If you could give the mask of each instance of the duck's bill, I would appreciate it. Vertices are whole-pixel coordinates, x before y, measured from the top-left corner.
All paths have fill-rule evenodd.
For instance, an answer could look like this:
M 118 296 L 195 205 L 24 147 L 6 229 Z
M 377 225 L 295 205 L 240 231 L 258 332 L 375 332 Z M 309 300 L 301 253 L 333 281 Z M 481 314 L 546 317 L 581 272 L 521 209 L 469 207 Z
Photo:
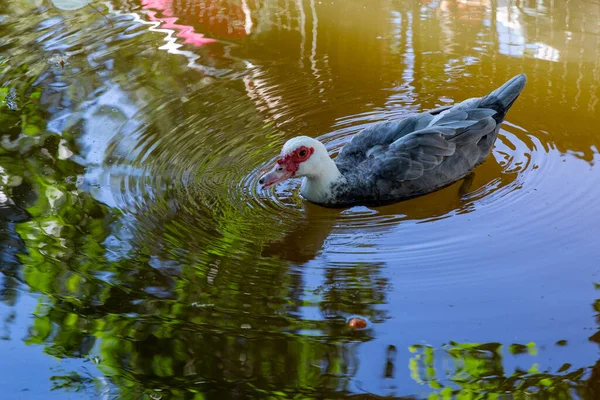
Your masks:
M 280 165 L 275 165 L 272 170 L 267 173 L 261 178 L 259 182 L 262 186 L 263 189 L 265 189 L 279 183 L 284 181 L 292 176 L 292 173 L 284 169 L 283 171 L 279 171 Z

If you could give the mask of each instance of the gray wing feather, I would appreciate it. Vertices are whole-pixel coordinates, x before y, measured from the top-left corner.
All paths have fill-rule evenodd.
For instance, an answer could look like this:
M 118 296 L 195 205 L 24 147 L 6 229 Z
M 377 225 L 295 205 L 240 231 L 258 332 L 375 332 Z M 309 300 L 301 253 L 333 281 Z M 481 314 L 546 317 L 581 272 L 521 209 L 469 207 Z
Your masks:
M 464 129 L 458 129 L 454 135 L 450 135 L 447 139 L 459 144 L 463 144 L 476 142 L 484 136 L 494 130 L 496 126 L 495 120 L 491 117 L 487 117 L 472 124 Z
M 472 125 L 474 121 L 468 120 L 464 120 L 466 121 L 453 121 L 442 124 L 441 126 L 453 129 L 461 129 L 466 128 Z
M 403 136 L 419 130 L 425 128 L 434 117 L 427 113 L 422 113 L 408 118 L 404 120 L 380 123 L 371 126 L 365 129 L 353 137 L 351 141 L 344 146 L 336 159 L 336 163 L 343 164 L 347 163 L 354 164 L 361 162 L 370 156 L 378 153 L 382 146 L 386 147 Z
M 392 156 L 385 159 L 374 165 L 371 172 L 378 181 L 382 180 L 386 181 L 407 180 L 411 180 L 416 179 L 422 175 L 424 170 L 423 164 L 418 161 L 412 159 L 407 155 L 399 154 L 396 156 Z
M 474 120 L 479 120 L 488 117 L 494 116 L 497 112 L 495 110 L 487 108 L 475 108 L 477 109 L 472 109 L 468 110 L 469 119 Z
M 404 136 L 394 142 L 389 146 L 385 156 L 381 155 L 372 167 L 372 171 L 375 178 L 392 179 L 397 181 L 412 180 L 420 178 L 424 172 L 436 168 L 449 157 L 455 154 L 457 146 L 462 146 L 466 144 L 476 142 L 486 135 L 494 131 L 497 122 L 490 116 L 480 120 L 465 120 L 471 116 L 469 112 L 453 113 L 452 119 L 449 114 L 438 121 L 439 125 L 423 129 Z M 492 112 L 482 113 L 480 115 L 494 115 L 493 109 Z
M 377 145 L 367 151 L 366 156 L 366 157 L 370 157 L 379 158 L 383 156 L 385 156 L 385 152 L 387 151 L 388 146 L 381 145 Z
M 422 154 L 426 152 L 433 155 L 448 156 L 453 154 L 455 149 L 455 144 L 447 140 L 446 136 L 453 134 L 456 130 L 449 128 L 436 128 L 429 128 L 415 132 L 393 143 L 388 149 L 392 152 L 408 152 L 414 155 Z
M 430 126 L 435 125 L 441 125 L 445 123 L 461 121 L 468 119 L 468 113 L 464 111 L 460 110 L 452 110 L 452 109 L 442 113 L 435 119 L 430 124 Z

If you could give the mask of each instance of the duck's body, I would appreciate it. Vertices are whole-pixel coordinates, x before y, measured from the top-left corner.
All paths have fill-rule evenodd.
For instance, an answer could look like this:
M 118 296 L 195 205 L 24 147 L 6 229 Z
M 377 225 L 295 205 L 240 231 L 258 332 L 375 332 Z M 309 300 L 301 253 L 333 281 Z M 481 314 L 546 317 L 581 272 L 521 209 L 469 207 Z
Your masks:
M 266 187 L 293 176 L 305 176 L 301 191 L 302 196 L 310 201 L 324 206 L 335 207 L 359 204 L 386 204 L 426 194 L 451 184 L 468 174 L 474 167 L 483 162 L 490 153 L 505 115 L 525 86 L 526 78 L 522 73 L 485 97 L 469 99 L 453 106 L 421 113 L 401 121 L 378 123 L 358 133 L 341 151 L 335 160 L 330 159 L 324 146 L 317 140 L 307 137 L 298 137 L 286 142 L 277 166 L 261 180 Z

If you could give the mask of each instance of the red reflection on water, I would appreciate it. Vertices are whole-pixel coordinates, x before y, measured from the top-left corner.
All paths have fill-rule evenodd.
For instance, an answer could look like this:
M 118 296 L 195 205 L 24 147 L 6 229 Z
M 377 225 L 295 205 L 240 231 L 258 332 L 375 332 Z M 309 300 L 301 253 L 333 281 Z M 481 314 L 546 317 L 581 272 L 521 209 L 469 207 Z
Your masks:
M 173 11 L 173 0 L 142 0 L 142 5 L 144 9 L 158 10 L 162 12 L 162 17 L 160 18 L 156 17 L 157 11 L 149 11 L 147 15 L 150 21 L 161 22 L 161 28 L 176 30 L 176 36 L 184 39 L 184 44 L 191 44 L 197 46 L 201 46 L 215 42 L 215 39 L 207 38 L 203 34 L 195 32 L 192 26 L 178 24 L 174 23 L 179 19 Z

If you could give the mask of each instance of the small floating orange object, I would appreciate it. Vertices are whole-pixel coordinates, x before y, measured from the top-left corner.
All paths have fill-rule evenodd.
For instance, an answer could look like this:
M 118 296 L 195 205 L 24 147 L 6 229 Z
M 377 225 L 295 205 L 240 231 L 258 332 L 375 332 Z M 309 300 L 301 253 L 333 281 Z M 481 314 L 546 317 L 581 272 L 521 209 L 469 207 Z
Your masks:
M 348 322 L 348 324 L 349 328 L 354 329 L 362 329 L 366 327 L 367 326 L 367 322 L 364 319 L 360 318 L 351 318 Z

